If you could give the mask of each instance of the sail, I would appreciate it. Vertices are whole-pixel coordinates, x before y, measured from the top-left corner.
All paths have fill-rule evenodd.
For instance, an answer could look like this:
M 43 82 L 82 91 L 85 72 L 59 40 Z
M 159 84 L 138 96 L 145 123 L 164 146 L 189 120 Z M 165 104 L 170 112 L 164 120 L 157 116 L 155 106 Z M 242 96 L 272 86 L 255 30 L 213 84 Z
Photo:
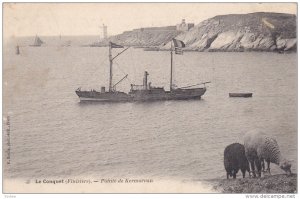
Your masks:
M 37 39 L 38 44 L 43 44 L 44 43 L 38 36 Z
M 173 40 L 175 48 L 181 48 L 185 47 L 185 45 L 183 41 L 179 40 L 173 38 Z
M 36 35 L 35 40 L 33 46 L 41 46 L 44 42 L 37 36 Z
M 173 41 L 175 49 L 175 54 L 179 54 L 182 55 L 183 53 L 182 47 L 183 49 L 185 47 L 185 43 L 183 41 L 179 40 L 173 38 Z

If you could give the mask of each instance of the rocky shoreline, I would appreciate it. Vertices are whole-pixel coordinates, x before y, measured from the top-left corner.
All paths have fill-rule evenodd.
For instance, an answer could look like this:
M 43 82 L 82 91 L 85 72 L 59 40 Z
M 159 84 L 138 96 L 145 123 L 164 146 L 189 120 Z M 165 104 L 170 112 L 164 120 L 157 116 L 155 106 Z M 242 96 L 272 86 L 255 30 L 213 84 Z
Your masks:
M 186 44 L 185 51 L 216 52 L 236 52 L 253 51 L 280 52 L 297 51 L 296 17 L 295 15 L 280 13 L 257 12 L 259 13 L 220 15 L 203 21 L 187 31 L 169 30 L 159 30 L 164 28 L 163 27 L 154 29 L 155 31 L 150 28 L 146 28 L 142 30 L 138 30 L 126 31 L 121 34 L 113 36 L 99 43 L 93 44 L 100 46 L 107 45 L 109 41 L 110 41 L 127 46 L 134 46 L 145 47 L 145 51 L 153 51 L 166 50 L 170 48 L 170 41 L 174 38 L 182 41 Z

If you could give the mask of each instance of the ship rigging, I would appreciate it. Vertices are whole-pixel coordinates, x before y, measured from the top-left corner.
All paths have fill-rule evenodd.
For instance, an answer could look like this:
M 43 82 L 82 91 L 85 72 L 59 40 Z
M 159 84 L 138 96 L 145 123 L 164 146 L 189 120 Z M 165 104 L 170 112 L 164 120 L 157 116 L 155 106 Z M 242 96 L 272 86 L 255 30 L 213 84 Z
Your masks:
M 186 45 L 180 40 L 172 39 L 171 43 L 170 54 L 171 58 L 170 69 L 170 87 L 169 91 L 165 91 L 163 87 L 155 87 L 148 83 L 148 77 L 149 73 L 146 71 L 144 72 L 143 85 L 137 85 L 131 84 L 131 89 L 128 93 L 117 91 L 116 86 L 129 76 L 126 74 L 123 78 L 113 85 L 113 61 L 120 55 L 131 47 L 127 47 L 119 53 L 113 57 L 112 54 L 112 48 L 124 48 L 123 46 L 110 42 L 109 43 L 109 80 L 108 91 L 105 90 L 105 87 L 101 87 L 101 91 L 92 90 L 90 91 L 83 91 L 79 88 L 75 91 L 81 101 L 94 101 L 111 102 L 134 101 L 144 101 L 167 100 L 179 100 L 196 99 L 200 99 L 202 95 L 206 92 L 206 84 L 211 82 L 206 82 L 183 87 L 179 88 L 174 88 L 173 83 L 173 51 L 176 54 L 183 54 L 182 48 Z M 192 88 L 193 87 L 202 85 L 202 87 Z

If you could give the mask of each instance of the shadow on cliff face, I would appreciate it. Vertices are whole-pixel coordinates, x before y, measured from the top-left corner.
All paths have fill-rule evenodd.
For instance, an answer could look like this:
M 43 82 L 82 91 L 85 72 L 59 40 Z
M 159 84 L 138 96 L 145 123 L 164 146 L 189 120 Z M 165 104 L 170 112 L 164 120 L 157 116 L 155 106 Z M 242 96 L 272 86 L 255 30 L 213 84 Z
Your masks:
M 190 30 L 179 35 L 176 38 L 187 44 L 185 50 L 209 51 L 210 52 L 220 51 L 231 52 L 256 51 L 295 51 L 297 46 L 296 25 L 296 15 L 278 13 L 262 13 L 221 15 L 203 21 Z

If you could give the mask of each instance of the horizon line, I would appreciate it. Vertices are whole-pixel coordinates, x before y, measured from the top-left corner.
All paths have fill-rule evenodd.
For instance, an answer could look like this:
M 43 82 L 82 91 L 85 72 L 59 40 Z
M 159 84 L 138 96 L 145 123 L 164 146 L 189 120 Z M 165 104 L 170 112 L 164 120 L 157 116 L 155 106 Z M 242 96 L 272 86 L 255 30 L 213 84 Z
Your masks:
M 33 37 L 37 35 L 38 35 L 41 37 L 46 37 L 65 36 L 71 37 L 88 36 L 100 36 L 100 34 L 78 34 L 72 35 L 74 34 L 55 34 L 47 35 L 39 34 L 35 33 L 37 34 L 27 35 L 13 35 L 15 34 L 5 36 L 3 33 L 3 37 L 9 38 L 16 37 L 14 38 L 27 37 Z M 263 13 L 264 13 L 283 14 L 296 16 L 297 18 L 297 14 L 282 12 L 272 12 L 264 11 L 260 11 L 258 12 L 240 13 L 232 13 L 216 15 L 212 17 L 206 18 L 202 20 L 199 22 L 194 23 L 195 25 L 195 26 L 204 21 L 210 19 L 215 18 L 213 17 L 232 15 L 245 15 Z M 121 34 L 122 34 L 127 31 L 132 31 L 136 29 L 145 28 L 160 27 L 175 26 L 178 24 L 173 24 L 175 25 L 154 26 L 142 26 L 130 29 L 131 30 L 124 30 L 121 32 L 109 35 L 108 36 L 108 37 L 115 36 Z

